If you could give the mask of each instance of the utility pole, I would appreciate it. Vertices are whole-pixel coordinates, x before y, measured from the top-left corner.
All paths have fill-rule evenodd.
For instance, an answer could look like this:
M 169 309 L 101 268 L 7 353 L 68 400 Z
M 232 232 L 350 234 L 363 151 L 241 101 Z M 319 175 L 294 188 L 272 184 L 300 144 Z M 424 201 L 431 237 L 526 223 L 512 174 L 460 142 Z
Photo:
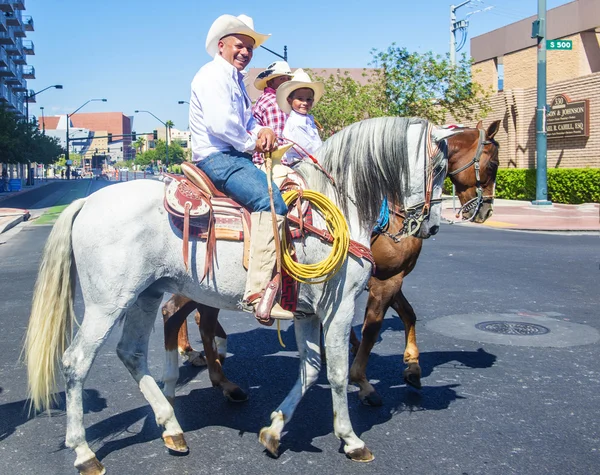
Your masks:
M 549 205 L 553 204 L 547 198 L 547 132 L 546 128 L 547 108 L 546 100 L 547 92 L 547 68 L 546 35 L 546 0 L 538 0 L 538 18 L 532 23 L 532 38 L 537 38 L 537 96 L 536 119 L 536 199 L 531 203 L 535 205 Z
M 456 31 L 462 28 L 467 28 L 468 24 L 468 20 L 462 20 L 458 22 L 456 20 L 456 10 L 470 3 L 473 0 L 467 0 L 457 6 L 453 5 L 450 6 L 450 62 L 452 66 L 456 66 Z

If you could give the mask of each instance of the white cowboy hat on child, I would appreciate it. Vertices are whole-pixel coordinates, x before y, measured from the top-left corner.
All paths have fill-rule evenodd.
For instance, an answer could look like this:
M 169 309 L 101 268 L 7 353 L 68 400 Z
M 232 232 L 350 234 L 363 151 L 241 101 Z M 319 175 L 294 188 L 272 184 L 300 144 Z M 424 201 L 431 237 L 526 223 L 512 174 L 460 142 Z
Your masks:
M 283 61 L 276 61 L 268 66 L 265 70 L 258 74 L 258 75 L 254 82 L 254 86 L 259 90 L 264 90 L 267 86 L 267 82 L 272 79 L 283 76 L 292 76 L 291 70 L 287 62 Z
M 215 57 L 218 52 L 218 42 L 224 37 L 229 35 L 238 34 L 244 35 L 253 38 L 255 42 L 254 47 L 257 48 L 269 38 L 270 34 L 262 34 L 255 31 L 254 26 L 253 19 L 245 15 L 236 16 L 226 14 L 219 17 L 214 21 L 209 30 L 206 41 L 206 50 L 211 57 Z
M 276 97 L 277 99 L 277 103 L 283 112 L 288 114 L 291 113 L 291 106 L 288 102 L 287 99 L 292 92 L 298 89 L 307 88 L 314 90 L 314 100 L 313 105 L 316 105 L 324 93 L 324 84 L 321 82 L 313 82 L 308 74 L 303 69 L 299 68 L 294 73 L 291 80 L 279 86 Z

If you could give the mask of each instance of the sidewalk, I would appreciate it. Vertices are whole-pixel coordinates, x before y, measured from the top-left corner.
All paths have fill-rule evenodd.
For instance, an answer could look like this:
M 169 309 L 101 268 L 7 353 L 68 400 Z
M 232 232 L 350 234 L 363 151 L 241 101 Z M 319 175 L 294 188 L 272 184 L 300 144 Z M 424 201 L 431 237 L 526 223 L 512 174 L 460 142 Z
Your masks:
M 12 228 L 18 224 L 29 219 L 30 215 L 29 210 L 17 208 L 3 208 L 1 203 L 9 198 L 46 186 L 54 180 L 48 180 L 36 179 L 34 186 L 26 186 L 17 191 L 0 192 L 0 234 Z
M 460 225 L 473 226 L 482 226 L 523 231 L 574 232 L 600 232 L 600 203 L 590 203 L 578 205 L 555 204 L 549 205 L 534 205 L 527 201 L 518 201 L 499 199 L 495 199 L 493 207 L 493 214 L 484 224 L 466 223 Z M 446 197 L 442 203 L 443 209 L 442 216 L 451 221 L 457 221 L 453 208 L 452 197 Z M 461 208 L 458 200 L 456 198 L 456 207 Z
M 459 222 L 464 226 L 481 226 L 522 231 L 555 232 L 593 232 L 600 233 L 600 204 L 592 203 L 577 205 L 554 204 L 545 206 L 533 205 L 527 201 L 519 201 L 495 199 L 492 217 L 482 224 Z M 17 192 L 0 193 L 0 234 L 29 218 L 30 214 L 28 210 L 1 207 L 3 201 L 10 197 L 33 190 L 55 181 L 51 179 L 43 182 L 38 181 L 34 186 L 27 187 Z M 446 220 L 456 222 L 456 218 L 451 197 L 445 196 L 442 205 L 442 215 Z M 456 208 L 461 208 L 458 200 L 456 198 Z

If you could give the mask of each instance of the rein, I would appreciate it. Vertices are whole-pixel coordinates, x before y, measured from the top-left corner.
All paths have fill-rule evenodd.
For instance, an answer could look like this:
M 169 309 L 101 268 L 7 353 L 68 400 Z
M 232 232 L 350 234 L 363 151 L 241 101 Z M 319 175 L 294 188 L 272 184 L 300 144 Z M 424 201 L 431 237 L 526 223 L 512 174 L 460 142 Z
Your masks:
M 434 179 L 434 171 L 432 163 L 432 158 L 442 152 L 438 146 L 434 146 L 431 140 L 431 130 L 433 126 L 430 123 L 426 131 L 427 135 L 427 139 L 423 141 L 424 152 L 426 159 L 424 160 L 425 188 L 424 193 L 425 197 L 424 201 L 420 202 L 413 206 L 405 208 L 406 214 L 401 230 L 395 235 L 401 239 L 408 236 L 413 236 L 418 233 L 423 223 L 429 216 L 431 205 L 441 203 L 442 199 L 432 199 Z
M 484 197 L 480 179 L 480 161 L 485 145 L 493 143 L 489 140 L 485 140 L 485 132 L 483 129 L 479 129 L 479 136 L 477 149 L 475 155 L 470 162 L 457 169 L 452 172 L 448 173 L 449 177 L 454 176 L 474 165 L 476 181 L 476 197 L 463 204 L 456 214 L 456 219 L 465 212 L 473 211 L 471 216 L 472 217 L 464 221 L 470 222 L 474 220 L 482 204 L 487 201 L 491 201 L 495 198 L 492 194 Z

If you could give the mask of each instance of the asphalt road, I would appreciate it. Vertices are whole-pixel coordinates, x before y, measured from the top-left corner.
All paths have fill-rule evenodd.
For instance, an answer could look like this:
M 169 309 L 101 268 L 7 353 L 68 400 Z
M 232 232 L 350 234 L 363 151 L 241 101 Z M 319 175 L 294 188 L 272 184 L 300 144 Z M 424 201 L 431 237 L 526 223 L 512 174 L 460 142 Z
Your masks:
M 258 430 L 269 423 L 269 414 L 281 402 L 296 379 L 297 365 L 293 329 L 284 324 L 283 338 L 288 348 L 280 349 L 274 328 L 260 327 L 249 314 L 222 312 L 222 323 L 230 337 L 225 372 L 251 394 L 249 402 L 237 405 L 227 402 L 211 385 L 205 369 L 182 367 L 176 412 L 191 450 L 187 457 L 175 457 L 167 453 L 148 405 L 114 352 L 121 331 L 117 327 L 95 362 L 86 385 L 86 425 L 88 441 L 111 474 L 275 474 L 392 474 L 596 474 L 600 465 L 600 345 L 596 342 L 581 346 L 572 329 L 582 330 L 593 340 L 599 329 L 599 236 L 536 234 L 443 225 L 439 234 L 426 243 L 416 270 L 406 280 L 404 290 L 419 317 L 417 328 L 424 387 L 420 392 L 406 387 L 401 378 L 404 335 L 400 321 L 390 310 L 370 362 L 368 375 L 385 401 L 380 409 L 362 406 L 353 387 L 348 397 L 354 429 L 374 452 L 375 461 L 365 465 L 348 462 L 332 432 L 331 398 L 325 374 L 307 394 L 285 431 L 278 460 L 267 456 L 257 440 Z M 53 411 L 53 417 L 30 417 L 25 408 L 26 389 L 25 370 L 18 361 L 41 250 L 51 227 L 23 223 L 0 248 L 0 474 L 73 474 L 74 453 L 63 445 L 65 426 L 64 407 Z M 471 317 L 479 321 L 553 322 L 551 336 L 508 336 L 500 343 L 488 343 L 488 333 L 461 332 L 461 325 Z M 162 365 L 162 329 L 158 318 L 151 342 L 150 364 L 154 375 L 160 377 Z M 363 294 L 355 320 L 357 331 L 360 327 L 365 299 Z M 452 324 L 430 329 L 450 315 Z M 190 322 L 193 343 L 199 346 L 197 333 Z M 82 301 L 78 296 L 75 309 L 82 315 Z M 558 339 L 566 344 L 562 347 L 548 346 Z

